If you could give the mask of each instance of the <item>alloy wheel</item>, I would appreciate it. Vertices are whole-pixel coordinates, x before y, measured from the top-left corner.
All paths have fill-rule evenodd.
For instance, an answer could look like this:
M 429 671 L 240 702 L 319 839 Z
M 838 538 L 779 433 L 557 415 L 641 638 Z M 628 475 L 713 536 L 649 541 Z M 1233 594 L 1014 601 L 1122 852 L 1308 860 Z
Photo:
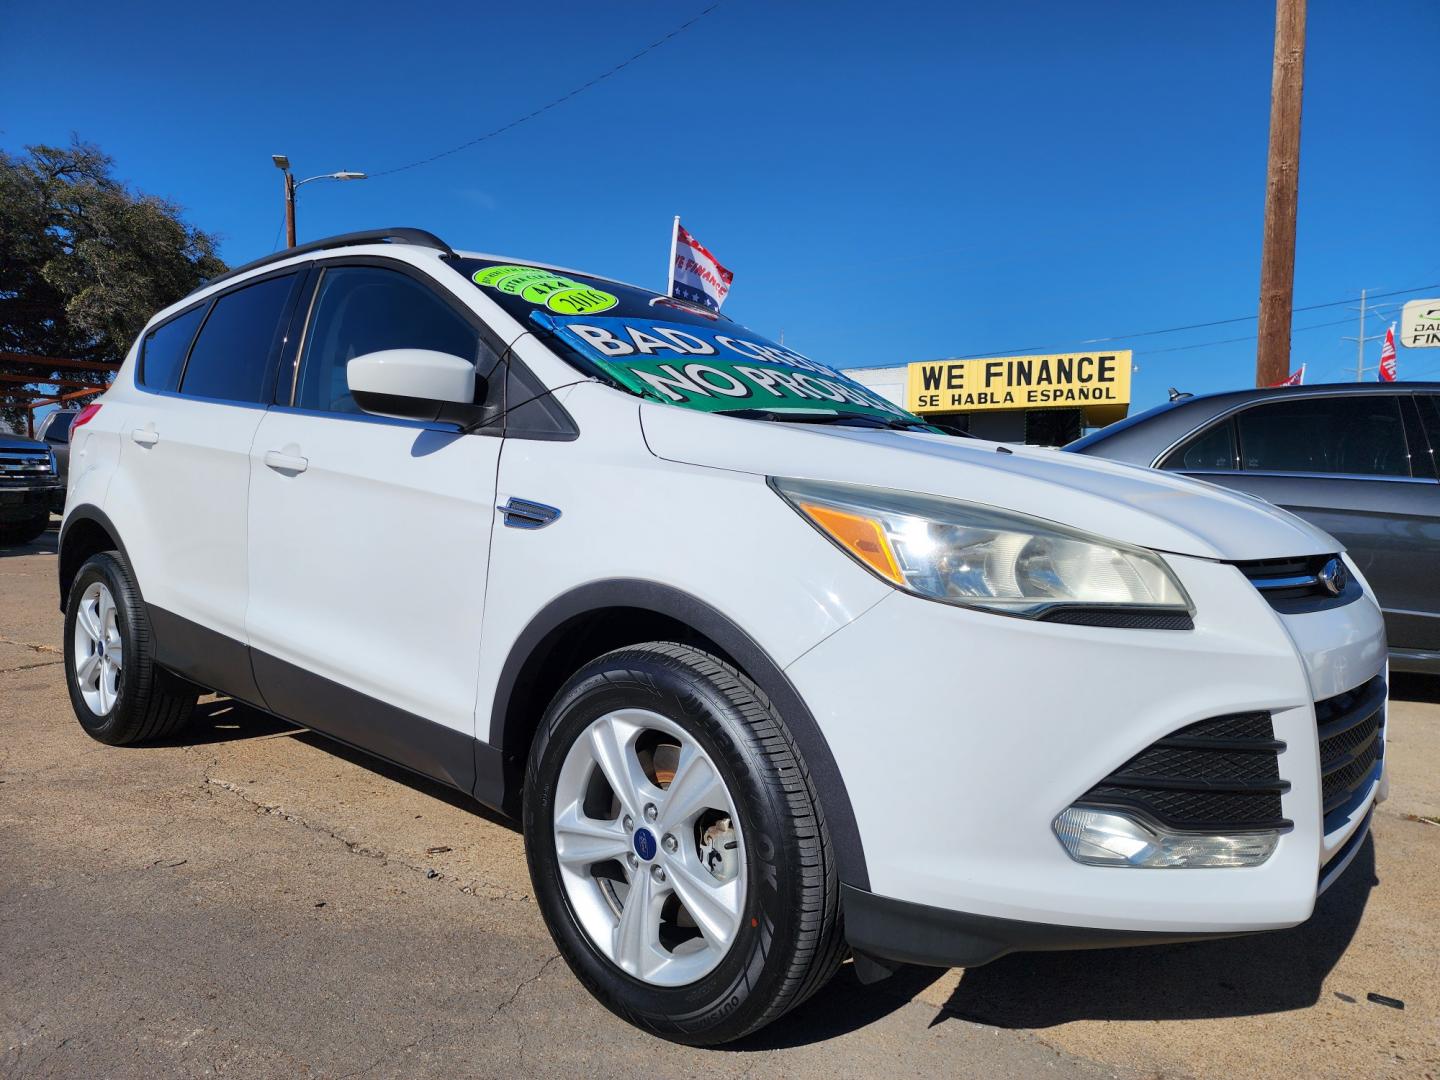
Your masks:
M 558 776 L 553 824 L 555 848 L 565 892 L 581 926 L 598 951 L 630 976 L 656 986 L 682 986 L 704 977 L 724 959 L 740 930 L 747 885 L 742 831 L 735 803 L 715 763 L 690 734 L 668 718 L 649 710 L 625 709 L 608 713 L 589 724 L 570 747 Z
M 109 714 L 118 699 L 123 665 L 123 644 L 117 617 L 117 609 L 112 595 L 105 582 L 95 581 L 82 594 L 74 625 L 73 651 L 76 681 L 86 705 L 95 716 L 102 717 Z

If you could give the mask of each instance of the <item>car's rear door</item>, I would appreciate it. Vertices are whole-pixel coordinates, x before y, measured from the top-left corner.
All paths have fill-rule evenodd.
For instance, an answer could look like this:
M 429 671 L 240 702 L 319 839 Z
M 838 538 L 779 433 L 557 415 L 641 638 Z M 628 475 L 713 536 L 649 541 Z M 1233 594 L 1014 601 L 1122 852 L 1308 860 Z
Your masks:
M 247 586 L 249 459 L 251 443 L 273 391 L 276 367 L 302 275 L 289 269 L 244 282 L 152 329 L 143 340 L 136 385 L 144 392 L 104 407 L 120 412 L 121 462 L 106 496 L 106 508 L 124 540 L 150 613 L 162 660 L 203 684 L 252 701 L 256 700 L 244 641 Z
M 259 426 L 250 461 L 250 593 L 247 624 L 256 676 L 268 706 L 281 714 L 467 790 L 474 784 L 474 713 L 482 615 L 501 440 L 498 426 L 464 435 L 454 425 L 389 419 L 361 413 L 348 392 L 345 365 L 356 356 L 387 349 L 422 348 L 463 356 L 487 375 L 498 359 L 495 344 L 471 313 L 428 278 L 403 263 L 347 259 L 319 266 L 295 370 Z

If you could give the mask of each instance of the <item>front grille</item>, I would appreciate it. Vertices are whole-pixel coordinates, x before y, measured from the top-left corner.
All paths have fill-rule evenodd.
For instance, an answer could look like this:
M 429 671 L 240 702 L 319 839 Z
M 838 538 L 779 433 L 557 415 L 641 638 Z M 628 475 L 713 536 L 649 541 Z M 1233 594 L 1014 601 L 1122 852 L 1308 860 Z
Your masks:
M 0 451 L 0 485 L 30 484 L 37 479 L 45 479 L 51 477 L 50 459 L 49 454 L 24 451 Z
M 1138 753 L 1076 801 L 1080 804 L 1117 806 L 1137 810 L 1169 829 L 1214 834 L 1290 827 L 1281 812 L 1281 796 L 1290 785 L 1279 777 L 1278 756 L 1285 744 L 1275 739 L 1269 712 L 1252 712 L 1214 717 L 1181 728 Z
M 1332 818 L 1343 817 L 1354 801 L 1363 796 L 1383 757 L 1386 686 L 1383 677 L 1377 676 L 1368 682 L 1347 692 L 1316 703 L 1315 709 L 1319 744 L 1323 812 L 1326 817 L 1326 831 L 1330 831 Z
M 1351 602 L 1362 594 L 1358 583 L 1347 573 L 1345 586 L 1338 595 L 1329 590 L 1322 579 L 1321 572 L 1332 559 L 1339 559 L 1334 553 L 1312 556 L 1242 561 L 1233 563 L 1255 586 L 1270 605 L 1283 613 L 1292 614 L 1321 610 Z

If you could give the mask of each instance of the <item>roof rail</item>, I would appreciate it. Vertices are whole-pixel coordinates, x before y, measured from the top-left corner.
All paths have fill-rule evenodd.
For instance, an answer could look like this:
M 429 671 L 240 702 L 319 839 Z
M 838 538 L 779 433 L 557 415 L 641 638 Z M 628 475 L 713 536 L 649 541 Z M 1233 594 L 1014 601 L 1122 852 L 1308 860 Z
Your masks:
M 330 237 L 287 248 L 229 270 L 202 283 L 191 294 L 259 268 L 305 253 L 355 245 L 388 242 L 425 247 L 439 251 L 447 257 L 454 258 L 456 253 L 443 241 L 434 234 L 424 230 L 404 227 L 357 231 Z

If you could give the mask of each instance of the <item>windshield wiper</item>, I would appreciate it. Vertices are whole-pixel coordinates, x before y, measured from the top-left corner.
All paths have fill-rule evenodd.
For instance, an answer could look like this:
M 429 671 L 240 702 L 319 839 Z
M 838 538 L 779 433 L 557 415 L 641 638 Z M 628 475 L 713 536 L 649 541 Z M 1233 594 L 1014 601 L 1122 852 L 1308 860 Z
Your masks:
M 745 419 L 763 420 L 778 422 L 858 426 L 894 430 L 931 430 L 929 425 L 919 422 L 897 418 L 893 419 L 854 413 L 793 411 L 756 408 L 744 408 L 728 410 L 715 410 L 716 414 Z

